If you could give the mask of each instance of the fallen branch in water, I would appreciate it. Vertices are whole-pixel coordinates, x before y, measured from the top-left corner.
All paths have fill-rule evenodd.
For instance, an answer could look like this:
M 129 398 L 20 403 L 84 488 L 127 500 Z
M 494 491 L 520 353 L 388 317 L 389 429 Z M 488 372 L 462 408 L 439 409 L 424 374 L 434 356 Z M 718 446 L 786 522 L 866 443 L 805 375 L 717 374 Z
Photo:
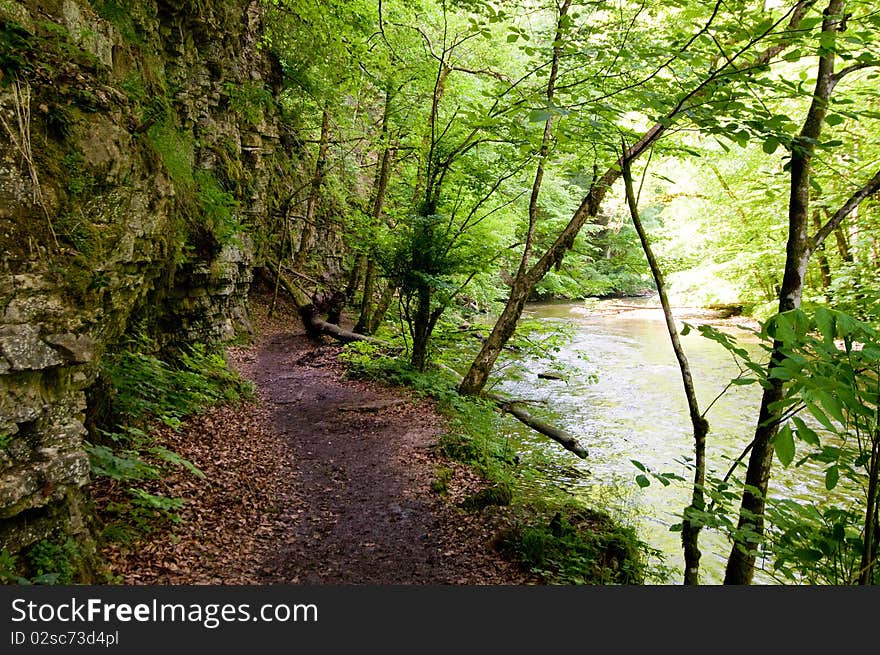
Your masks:
M 487 392 L 486 397 L 494 401 L 502 411 L 510 414 L 534 430 L 549 437 L 584 460 L 588 456 L 588 452 L 577 439 L 563 430 L 533 416 L 517 402 L 512 402 L 493 392 Z
M 495 403 L 502 412 L 510 414 L 532 429 L 552 439 L 574 454 L 583 459 L 587 459 L 588 451 L 577 439 L 566 432 L 540 419 L 533 417 L 529 411 L 522 407 L 524 401 L 507 398 L 498 393 L 484 391 L 482 395 Z M 456 380 L 460 383 L 462 376 L 455 370 L 442 364 L 437 364 L 437 366 L 455 376 Z

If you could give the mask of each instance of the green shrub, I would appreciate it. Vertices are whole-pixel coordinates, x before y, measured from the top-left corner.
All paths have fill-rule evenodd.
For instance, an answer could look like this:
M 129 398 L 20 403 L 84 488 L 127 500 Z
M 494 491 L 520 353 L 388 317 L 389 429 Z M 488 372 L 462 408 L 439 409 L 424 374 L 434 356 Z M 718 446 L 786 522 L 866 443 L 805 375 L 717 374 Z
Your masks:
M 141 424 L 157 418 L 173 428 L 185 417 L 218 402 L 229 402 L 253 396 L 253 385 L 229 369 L 222 354 L 211 350 L 203 344 L 194 344 L 178 352 L 171 364 L 153 354 L 131 350 L 106 357 L 101 365 L 101 371 L 108 381 L 112 390 L 109 398 L 111 413 L 122 425 Z
M 68 538 L 63 542 L 56 542 L 48 540 L 41 541 L 28 548 L 26 552 L 26 559 L 33 574 L 32 582 L 42 584 L 71 584 L 74 580 L 78 570 L 77 562 L 80 557 L 79 548 L 73 539 Z
M 637 537 L 634 530 L 613 521 L 607 514 L 570 506 L 559 509 L 548 521 L 545 516 L 536 522 L 520 523 L 503 541 L 501 547 L 524 563 L 531 571 L 540 575 L 550 584 L 589 585 L 630 584 L 643 584 L 646 571 L 642 555 L 645 545 Z

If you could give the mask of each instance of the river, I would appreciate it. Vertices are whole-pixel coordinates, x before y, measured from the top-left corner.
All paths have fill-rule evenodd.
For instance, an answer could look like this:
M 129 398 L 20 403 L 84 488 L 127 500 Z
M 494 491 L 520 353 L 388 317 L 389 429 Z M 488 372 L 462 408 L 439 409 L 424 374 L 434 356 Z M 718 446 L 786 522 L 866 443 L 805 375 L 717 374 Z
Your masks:
M 511 435 L 527 452 L 532 451 L 547 480 L 528 484 L 550 484 L 564 487 L 600 507 L 608 507 L 634 525 L 642 539 L 665 555 L 665 564 L 673 570 L 667 583 L 681 583 L 682 560 L 679 533 L 668 530 L 690 499 L 690 490 L 686 484 L 664 486 L 657 481 L 642 489 L 634 481 L 640 472 L 630 460 L 637 460 L 656 471 L 675 473 L 687 479 L 693 478 L 682 459 L 692 456 L 692 433 L 681 378 L 659 306 L 654 299 L 626 299 L 597 303 L 545 303 L 528 305 L 525 316 L 572 332 L 572 340 L 555 355 L 568 368 L 566 381 L 541 379 L 536 375 L 554 364 L 548 360 L 525 362 L 525 373 L 519 380 L 509 375 L 498 388 L 512 396 L 545 403 L 540 411 L 581 440 L 590 453 L 586 460 L 578 459 L 552 442 L 523 428 L 511 427 Z M 733 386 L 713 404 L 706 417 L 710 424 L 708 447 L 710 469 L 724 474 L 752 437 L 760 396 L 759 386 Z M 722 346 L 693 332 L 681 338 L 691 366 L 700 406 L 703 411 L 740 370 Z M 776 462 L 770 493 L 805 499 L 823 487 L 821 470 L 784 469 Z M 722 535 L 704 531 L 701 537 L 701 583 L 720 584 L 730 545 Z M 761 353 L 756 338 L 729 319 L 718 328 L 735 335 L 753 354 Z M 771 584 L 775 581 L 767 572 L 758 571 L 755 583 Z M 690 323 L 713 322 L 707 319 L 681 318 Z

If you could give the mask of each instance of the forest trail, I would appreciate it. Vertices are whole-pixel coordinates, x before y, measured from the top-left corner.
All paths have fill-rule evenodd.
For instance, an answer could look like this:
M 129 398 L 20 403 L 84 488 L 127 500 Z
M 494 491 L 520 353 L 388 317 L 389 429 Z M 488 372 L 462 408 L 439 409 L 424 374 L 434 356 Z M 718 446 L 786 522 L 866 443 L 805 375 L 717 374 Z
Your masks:
M 130 549 L 111 544 L 108 553 L 114 573 L 127 584 L 532 584 L 538 580 L 502 558 L 491 545 L 498 527 L 489 517 L 465 513 L 454 503 L 481 486 L 479 478 L 464 467 L 442 459 L 432 450 L 444 423 L 429 401 L 411 399 L 404 390 L 346 378 L 337 357 L 338 345 L 317 345 L 290 327 L 293 321 L 276 320 L 260 326 L 261 337 L 256 344 L 230 350 L 232 365 L 257 384 L 258 398 L 238 407 L 219 407 L 191 420 L 184 432 L 163 432 L 165 444 L 193 461 L 208 477 L 203 481 L 181 474 L 168 479 L 166 494 L 188 497 L 179 522 Z M 453 469 L 449 498 L 442 498 L 430 489 L 440 466 Z

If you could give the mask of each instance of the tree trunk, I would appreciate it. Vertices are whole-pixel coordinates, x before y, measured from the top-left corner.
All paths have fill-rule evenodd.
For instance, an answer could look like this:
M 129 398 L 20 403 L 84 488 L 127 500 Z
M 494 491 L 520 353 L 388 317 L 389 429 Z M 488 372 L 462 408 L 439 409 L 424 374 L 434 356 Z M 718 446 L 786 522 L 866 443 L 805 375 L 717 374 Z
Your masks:
M 366 334 L 375 334 L 382 322 L 393 300 L 396 290 L 395 286 L 390 280 L 381 294 L 367 325 Z
M 483 343 L 481 348 L 462 380 L 458 388 L 459 393 L 463 395 L 479 395 L 484 388 L 494 365 L 505 345 L 515 332 L 517 324 L 532 288 L 525 279 L 515 278 L 508 300 L 491 333 Z
M 421 283 L 416 290 L 416 311 L 412 322 L 411 333 L 413 340 L 411 359 L 412 366 L 420 372 L 424 372 L 427 364 L 428 346 L 431 331 L 430 326 L 431 311 L 430 311 L 432 292 L 427 284 Z
M 363 291 L 360 308 L 359 318 L 354 328 L 355 332 L 366 334 L 372 334 L 369 330 L 369 322 L 373 312 L 373 297 L 375 290 L 375 260 L 371 257 L 366 260 L 366 267 L 364 276 Z
M 347 299 L 353 299 L 357 291 L 361 284 L 366 264 L 366 257 L 363 253 L 359 253 L 356 257 L 349 275 L 348 281 L 346 286 L 345 293 Z
M 314 172 L 311 182 L 307 202 L 303 229 L 298 250 L 296 254 L 295 262 L 298 268 L 302 267 L 312 247 L 316 231 L 315 219 L 320 198 L 320 193 L 326 168 L 326 161 L 329 148 L 329 132 L 330 116 L 329 111 L 326 107 L 322 113 L 322 119 L 317 158 Z
M 793 142 L 790 170 L 789 230 L 783 279 L 779 295 L 779 314 L 800 307 L 811 242 L 808 233 L 811 162 L 827 111 L 829 99 L 835 83 L 833 42 L 842 21 L 843 0 L 831 0 L 824 13 L 822 32 L 833 44 L 824 48 L 819 59 L 817 80 L 810 107 L 800 134 Z M 783 396 L 783 381 L 769 375 L 786 359 L 781 341 L 775 340 L 768 368 L 768 386 L 764 389 L 746 475 L 737 530 L 725 572 L 724 584 L 750 584 L 753 578 L 758 545 L 763 536 L 765 504 L 773 457 L 773 442 L 778 430 L 778 410 L 771 409 Z
M 862 556 L 860 566 L 858 582 L 860 586 L 872 584 L 874 569 L 876 565 L 877 551 L 878 501 L 878 467 L 880 465 L 880 429 L 876 427 L 870 441 L 871 450 L 865 519 Z M 876 413 L 880 414 L 880 402 Z
M 622 161 L 623 165 L 622 172 L 625 185 L 625 192 L 634 226 L 637 232 L 657 288 L 670 340 L 679 366 L 693 430 L 694 450 L 694 478 L 691 505 L 684 510 L 681 539 L 685 558 L 684 585 L 699 585 L 699 566 L 701 555 L 699 548 L 699 535 L 702 525 L 691 518 L 694 512 L 702 512 L 705 508 L 704 492 L 706 464 L 706 438 L 709 427 L 708 423 L 700 412 L 689 364 L 680 340 L 666 291 L 665 279 L 640 218 L 633 187 L 630 164 L 626 156 L 627 149 L 624 143 Z
M 831 283 L 831 273 L 828 259 L 825 252 L 824 242 L 817 250 L 818 265 L 820 270 L 822 288 L 827 300 L 827 293 Z M 821 221 L 818 210 L 813 212 L 812 220 L 813 222 L 813 228 L 818 232 L 821 228 Z

